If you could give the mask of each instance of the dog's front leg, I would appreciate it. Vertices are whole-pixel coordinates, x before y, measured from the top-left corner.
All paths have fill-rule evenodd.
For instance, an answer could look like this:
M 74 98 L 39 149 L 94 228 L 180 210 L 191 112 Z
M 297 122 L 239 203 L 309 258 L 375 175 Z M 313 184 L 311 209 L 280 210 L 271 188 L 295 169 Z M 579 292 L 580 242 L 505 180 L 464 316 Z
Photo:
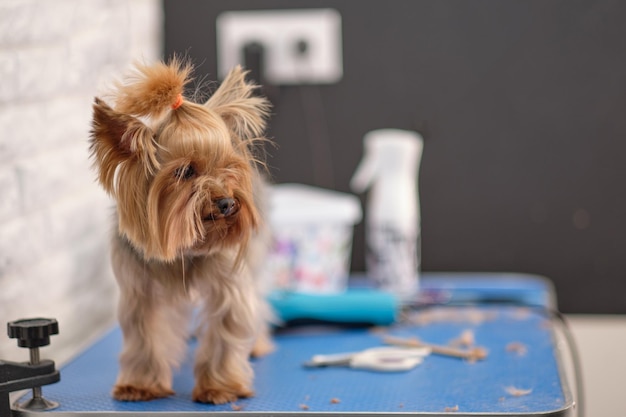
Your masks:
M 208 297 L 203 313 L 204 325 L 200 336 L 195 369 L 196 385 L 193 391 L 193 401 L 220 404 L 236 401 L 239 397 L 249 397 L 253 395 L 252 386 L 253 372 L 249 362 L 249 358 L 255 338 L 259 328 L 257 295 L 248 286 L 238 285 L 237 280 L 210 280 L 207 290 Z
M 161 265 L 147 263 L 138 258 L 133 250 L 122 243 L 113 246 L 113 268 L 120 287 L 120 297 L 118 309 L 118 317 L 124 340 L 123 347 L 119 362 L 120 368 L 113 394 L 114 398 L 124 401 L 144 401 L 172 395 L 172 368 L 178 365 L 186 350 L 188 308 L 181 298 L 172 296 L 173 291 L 168 287 L 165 275 L 173 273 L 172 266 L 166 268 Z

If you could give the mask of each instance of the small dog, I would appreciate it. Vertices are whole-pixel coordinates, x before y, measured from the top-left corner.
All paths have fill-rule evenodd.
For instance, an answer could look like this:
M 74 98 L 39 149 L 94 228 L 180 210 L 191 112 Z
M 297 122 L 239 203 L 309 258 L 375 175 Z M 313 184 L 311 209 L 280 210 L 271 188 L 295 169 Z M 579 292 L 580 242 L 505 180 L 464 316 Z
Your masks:
M 137 65 L 134 72 L 122 83 L 118 83 L 113 93 L 113 108 L 97 97 L 94 104 L 90 148 L 101 185 L 116 200 L 117 228 L 112 244 L 112 266 L 120 289 L 119 318 L 125 343 L 120 358 L 120 371 L 112 395 L 118 400 L 143 401 L 172 395 L 172 372 L 185 355 L 194 295 L 202 302 L 195 368 L 195 385 L 192 395 L 194 401 L 219 404 L 251 396 L 253 374 L 248 357 L 269 353 L 272 347 L 268 324 L 270 312 L 257 287 L 256 276 L 261 264 L 265 243 L 260 204 L 263 181 L 257 169 L 253 146 L 262 139 L 270 106 L 268 100 L 253 95 L 256 86 L 245 82 L 245 71 L 235 67 L 205 104 L 198 104 L 183 98 L 184 87 L 190 80 L 192 66 L 175 58 L 167 64 Z

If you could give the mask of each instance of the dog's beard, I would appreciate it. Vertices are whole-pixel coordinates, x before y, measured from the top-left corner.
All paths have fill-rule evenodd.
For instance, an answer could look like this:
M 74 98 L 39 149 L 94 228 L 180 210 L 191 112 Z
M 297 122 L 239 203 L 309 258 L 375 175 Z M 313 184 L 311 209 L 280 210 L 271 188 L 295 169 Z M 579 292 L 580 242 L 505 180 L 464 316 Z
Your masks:
M 138 246 L 143 247 L 144 256 L 149 259 L 155 259 L 163 261 L 172 261 L 182 256 L 193 256 L 206 255 L 229 248 L 244 248 L 258 224 L 258 214 L 252 195 L 251 174 L 247 169 L 230 178 L 226 186 L 222 182 L 218 188 L 212 179 L 198 179 L 184 183 L 176 179 L 169 173 L 164 173 L 155 177 L 150 189 L 145 206 L 149 235 L 145 242 L 133 242 Z M 225 215 L 216 204 L 224 197 L 232 199 L 235 206 Z M 230 184 L 236 184 L 237 188 L 231 189 L 226 193 L 219 191 L 231 188 Z
M 236 207 L 233 213 L 225 216 L 214 209 L 207 215 L 202 215 L 202 227 L 200 236 L 193 246 L 187 250 L 187 253 L 194 255 L 210 254 L 219 251 L 230 248 L 245 248 L 249 239 L 256 228 L 257 222 L 257 214 L 254 206 L 249 199 L 238 193 L 235 193 L 234 199 Z

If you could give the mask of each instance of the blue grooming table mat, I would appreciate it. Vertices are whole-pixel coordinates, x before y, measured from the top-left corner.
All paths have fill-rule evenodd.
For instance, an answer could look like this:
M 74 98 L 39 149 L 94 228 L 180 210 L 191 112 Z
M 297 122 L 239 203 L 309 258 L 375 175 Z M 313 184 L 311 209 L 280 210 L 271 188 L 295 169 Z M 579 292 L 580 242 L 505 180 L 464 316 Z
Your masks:
M 555 324 L 542 308 L 492 303 L 469 306 L 445 306 L 429 308 L 415 313 L 417 320 L 380 329 L 308 326 L 280 331 L 275 335 L 276 352 L 252 361 L 255 372 L 255 397 L 224 405 L 199 404 L 192 401 L 194 340 L 190 342 L 187 359 L 174 377 L 175 396 L 148 402 L 118 402 L 109 396 L 118 370 L 117 359 L 123 339 L 118 328 L 113 329 L 98 342 L 61 369 L 61 382 L 43 388 L 44 397 L 60 403 L 60 408 L 46 412 L 13 411 L 15 416 L 87 416 L 142 415 L 175 416 L 243 414 L 252 415 L 340 415 L 363 416 L 387 414 L 411 414 L 423 416 L 457 415 L 524 416 L 571 416 L 574 412 L 574 403 L 564 377 L 560 355 L 555 342 Z M 425 342 L 445 345 L 467 330 L 473 331 L 476 343 L 489 351 L 485 360 L 472 363 L 459 359 L 434 355 L 428 356 L 420 366 L 404 373 L 385 373 L 334 367 L 309 369 L 301 365 L 314 355 L 354 351 L 382 345 L 382 336 L 416 337 Z M 533 300 L 532 304 L 553 308 L 553 289 L 548 281 L 525 275 L 469 274 L 424 274 L 423 286 L 431 288 L 461 289 L 465 294 L 474 289 L 480 297 L 483 292 L 496 291 L 500 297 L 520 290 Z M 525 351 L 509 348 L 524 346 Z

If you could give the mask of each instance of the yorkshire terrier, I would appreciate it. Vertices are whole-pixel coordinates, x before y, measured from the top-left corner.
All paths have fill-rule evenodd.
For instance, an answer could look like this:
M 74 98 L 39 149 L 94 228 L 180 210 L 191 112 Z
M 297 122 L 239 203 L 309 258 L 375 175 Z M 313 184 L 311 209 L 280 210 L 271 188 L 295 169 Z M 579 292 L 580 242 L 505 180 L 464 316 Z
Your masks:
M 170 62 L 136 66 L 135 70 L 113 89 L 111 107 L 98 97 L 94 103 L 90 148 L 101 185 L 116 201 L 117 229 L 112 241 L 112 266 L 120 291 L 118 316 L 123 335 L 123 348 L 120 358 L 120 370 L 113 391 L 114 398 L 126 401 L 143 401 L 172 395 L 172 374 L 185 355 L 195 298 L 202 302 L 194 371 L 195 381 L 192 397 L 197 402 L 222 404 L 253 395 L 253 373 L 248 357 L 270 353 L 272 346 L 268 324 L 270 313 L 257 284 L 265 244 L 261 208 L 263 181 L 255 154 L 256 144 L 262 141 L 270 106 L 267 100 L 254 94 L 256 86 L 245 81 L 246 71 L 235 67 L 205 103 L 196 103 L 183 96 L 185 86 L 191 79 L 192 66 L 175 58 Z

